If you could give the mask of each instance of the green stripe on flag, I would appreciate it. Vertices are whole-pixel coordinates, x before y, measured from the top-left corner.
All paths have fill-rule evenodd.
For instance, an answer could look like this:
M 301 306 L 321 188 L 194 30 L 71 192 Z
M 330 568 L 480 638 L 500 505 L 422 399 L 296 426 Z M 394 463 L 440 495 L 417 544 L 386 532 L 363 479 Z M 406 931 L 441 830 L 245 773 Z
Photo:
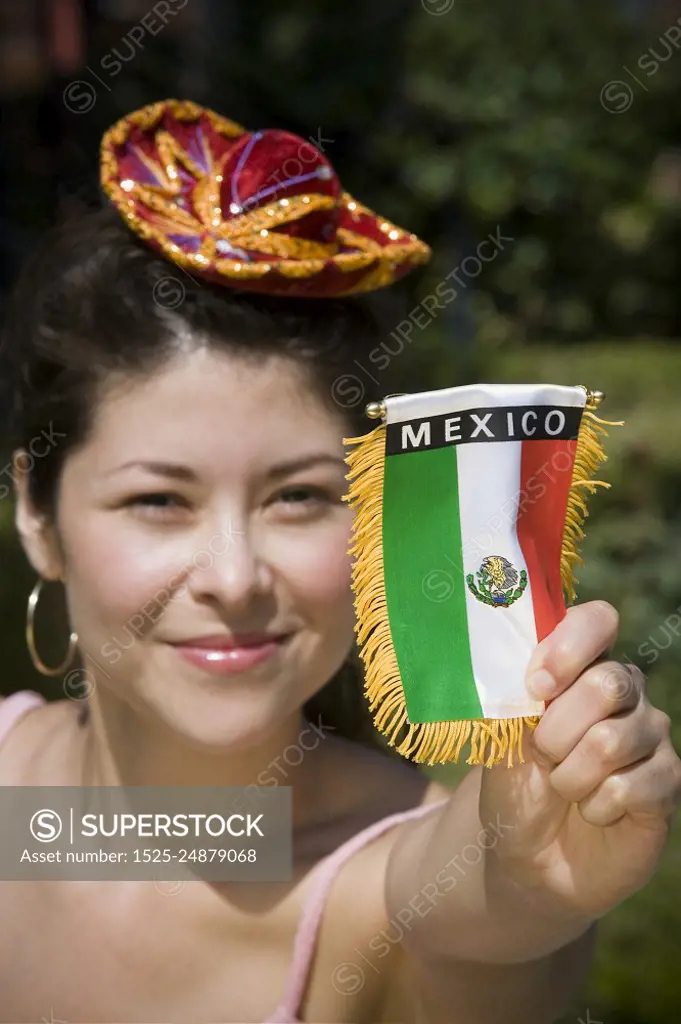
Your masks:
M 403 684 L 409 720 L 414 723 L 479 718 L 484 716 L 474 680 L 469 643 L 458 492 L 457 449 L 453 446 L 389 456 L 385 460 L 383 507 L 383 551 L 385 590 L 391 634 Z

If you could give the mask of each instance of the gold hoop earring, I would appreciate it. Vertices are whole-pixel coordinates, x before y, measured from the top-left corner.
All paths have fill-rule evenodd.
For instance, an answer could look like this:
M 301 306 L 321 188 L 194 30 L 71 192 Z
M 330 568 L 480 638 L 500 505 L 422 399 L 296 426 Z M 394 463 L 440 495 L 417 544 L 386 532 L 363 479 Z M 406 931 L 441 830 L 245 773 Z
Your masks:
M 71 632 L 69 640 L 69 648 L 64 662 L 59 666 L 51 668 L 44 664 L 37 653 L 34 634 L 34 623 L 35 609 L 44 580 L 39 578 L 30 595 L 28 601 L 26 631 L 26 640 L 31 659 L 35 667 L 43 674 L 49 676 L 55 676 L 64 671 L 70 664 L 76 649 L 78 638 L 76 632 Z

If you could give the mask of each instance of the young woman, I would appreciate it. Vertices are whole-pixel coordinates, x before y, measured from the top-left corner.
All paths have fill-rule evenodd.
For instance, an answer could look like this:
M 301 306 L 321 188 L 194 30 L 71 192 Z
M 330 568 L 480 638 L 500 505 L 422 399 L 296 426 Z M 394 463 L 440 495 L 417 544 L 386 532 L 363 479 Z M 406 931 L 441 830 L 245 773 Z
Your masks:
M 669 742 L 669 717 L 649 704 L 639 671 L 607 660 L 617 629 L 617 612 L 602 601 L 574 607 L 533 655 L 527 687 L 549 705 L 518 767 L 472 768 L 454 793 L 428 781 L 410 762 L 387 756 L 362 725 L 361 679 L 353 667 L 353 607 L 348 549 L 351 524 L 342 438 L 365 432 L 361 402 L 346 399 L 355 359 L 380 340 L 364 305 L 339 293 L 353 283 L 375 288 L 399 274 L 398 253 L 379 250 L 368 214 L 340 241 L 371 256 L 333 274 L 314 248 L 332 243 L 327 220 L 265 240 L 274 258 L 266 271 L 242 281 L 234 261 L 250 259 L 244 235 L 201 236 L 208 262 L 229 251 L 231 276 L 205 275 L 180 200 L 194 187 L 210 124 L 187 141 L 191 118 L 158 117 L 136 122 L 147 137 L 116 135 L 115 204 L 51 234 L 26 267 L 14 293 L 1 359 L 13 415 L 17 529 L 38 580 L 63 583 L 72 634 L 62 672 L 84 700 L 45 701 L 25 690 L 0 702 L 0 782 L 6 785 L 271 785 L 272 778 L 293 788 L 294 873 L 287 883 L 190 882 L 174 891 L 150 882 L 0 883 L 0 1021 L 203 1023 L 272 1021 L 514 1024 L 555 1020 L 569 1000 L 590 961 L 595 921 L 647 882 L 662 852 L 681 785 L 681 765 Z M 258 152 L 250 135 L 234 155 L 224 125 L 209 172 L 235 205 L 221 224 L 279 198 L 299 196 L 311 179 L 258 171 L 245 199 L 238 186 Z M 154 194 L 175 207 L 176 232 L 158 201 L 135 186 L 133 160 L 161 175 L 148 141 L 152 132 L 166 177 Z M 271 132 L 270 158 L 291 159 L 290 136 Z M 317 172 L 328 164 L 304 151 L 322 194 L 335 175 Z M 36 666 L 48 672 L 36 648 L 30 607 L 29 647 Z M 174 192 L 172 169 L 186 188 Z

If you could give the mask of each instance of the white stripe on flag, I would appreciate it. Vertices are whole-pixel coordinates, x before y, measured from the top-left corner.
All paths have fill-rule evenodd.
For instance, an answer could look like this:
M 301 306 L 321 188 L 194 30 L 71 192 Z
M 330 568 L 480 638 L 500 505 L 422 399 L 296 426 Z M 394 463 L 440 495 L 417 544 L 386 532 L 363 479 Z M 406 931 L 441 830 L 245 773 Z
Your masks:
M 467 586 L 465 576 L 478 571 L 485 556 L 499 555 L 508 559 L 518 572 L 527 569 L 517 537 L 516 526 L 517 505 L 520 490 L 521 442 L 486 442 L 460 445 L 457 449 L 458 480 L 464 572 L 463 585 L 466 598 L 471 657 L 475 681 L 485 718 L 539 715 L 544 711 L 544 703 L 529 698 L 524 681 L 525 670 L 537 640 L 530 581 L 521 597 L 509 607 L 492 607 L 478 600 Z
M 394 423 L 452 413 L 462 410 L 489 407 L 524 405 L 541 405 L 575 407 L 584 407 L 586 393 L 581 387 L 535 384 L 475 384 L 385 398 L 386 422 Z

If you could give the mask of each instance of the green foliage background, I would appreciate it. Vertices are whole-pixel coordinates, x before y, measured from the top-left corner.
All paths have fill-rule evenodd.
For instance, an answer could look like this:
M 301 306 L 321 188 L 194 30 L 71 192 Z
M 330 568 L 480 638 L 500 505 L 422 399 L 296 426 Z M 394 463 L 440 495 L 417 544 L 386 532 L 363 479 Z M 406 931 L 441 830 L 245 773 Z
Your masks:
M 385 375 L 385 393 L 480 380 L 582 383 L 607 392 L 602 415 L 626 423 L 611 430 L 603 476 L 613 487 L 592 497 L 578 600 L 604 597 L 622 613 L 619 653 L 648 671 L 652 699 L 672 715 L 677 749 L 681 747 L 681 613 L 681 422 L 679 412 L 681 373 L 679 278 L 681 219 L 680 121 L 681 53 L 660 39 L 681 13 L 651 2 L 636 19 L 622 3 L 555 0 L 546 6 L 531 0 L 458 0 L 440 16 L 430 12 L 448 6 L 428 0 L 289 0 L 246 4 L 214 0 L 208 26 L 174 38 L 169 31 L 152 40 L 98 98 L 91 112 L 69 118 L 63 170 L 72 195 L 86 199 L 95 189 L 98 137 L 111 122 L 133 108 L 165 96 L 188 95 L 253 128 L 277 126 L 320 139 L 347 189 L 397 223 L 417 232 L 434 247 L 432 264 L 383 296 L 387 343 L 395 354 Z M 678 824 L 658 872 L 650 884 L 602 921 L 595 968 L 563 1022 L 592 1019 L 613 1024 L 671 1024 L 681 1019 L 681 831 Z M 24 640 L 25 605 L 34 579 L 16 542 L 11 501 L 0 500 L 0 591 L 5 693 L 26 686 L 45 691 L 45 681 L 30 666 Z M 509 241 L 498 255 L 457 288 L 457 297 L 407 336 L 404 320 L 490 234 L 500 230 Z M 53 199 L 34 164 L 17 164 L 9 180 L 15 216 L 28 236 L 40 232 Z M 87 63 L 92 67 L 121 39 L 121 26 L 101 23 L 93 37 Z M 608 110 L 601 91 L 612 81 L 629 84 L 631 103 L 624 111 Z M 55 623 L 40 648 L 46 661 L 62 657 L 66 623 Z M 27 124 L 35 111 L 22 99 L 9 125 Z M 654 74 L 647 75 L 638 62 L 652 48 L 661 59 Z M 50 696 L 61 696 L 58 680 L 48 682 Z M 439 772 L 454 782 L 462 768 Z M 369 362 L 357 374 L 377 373 Z

